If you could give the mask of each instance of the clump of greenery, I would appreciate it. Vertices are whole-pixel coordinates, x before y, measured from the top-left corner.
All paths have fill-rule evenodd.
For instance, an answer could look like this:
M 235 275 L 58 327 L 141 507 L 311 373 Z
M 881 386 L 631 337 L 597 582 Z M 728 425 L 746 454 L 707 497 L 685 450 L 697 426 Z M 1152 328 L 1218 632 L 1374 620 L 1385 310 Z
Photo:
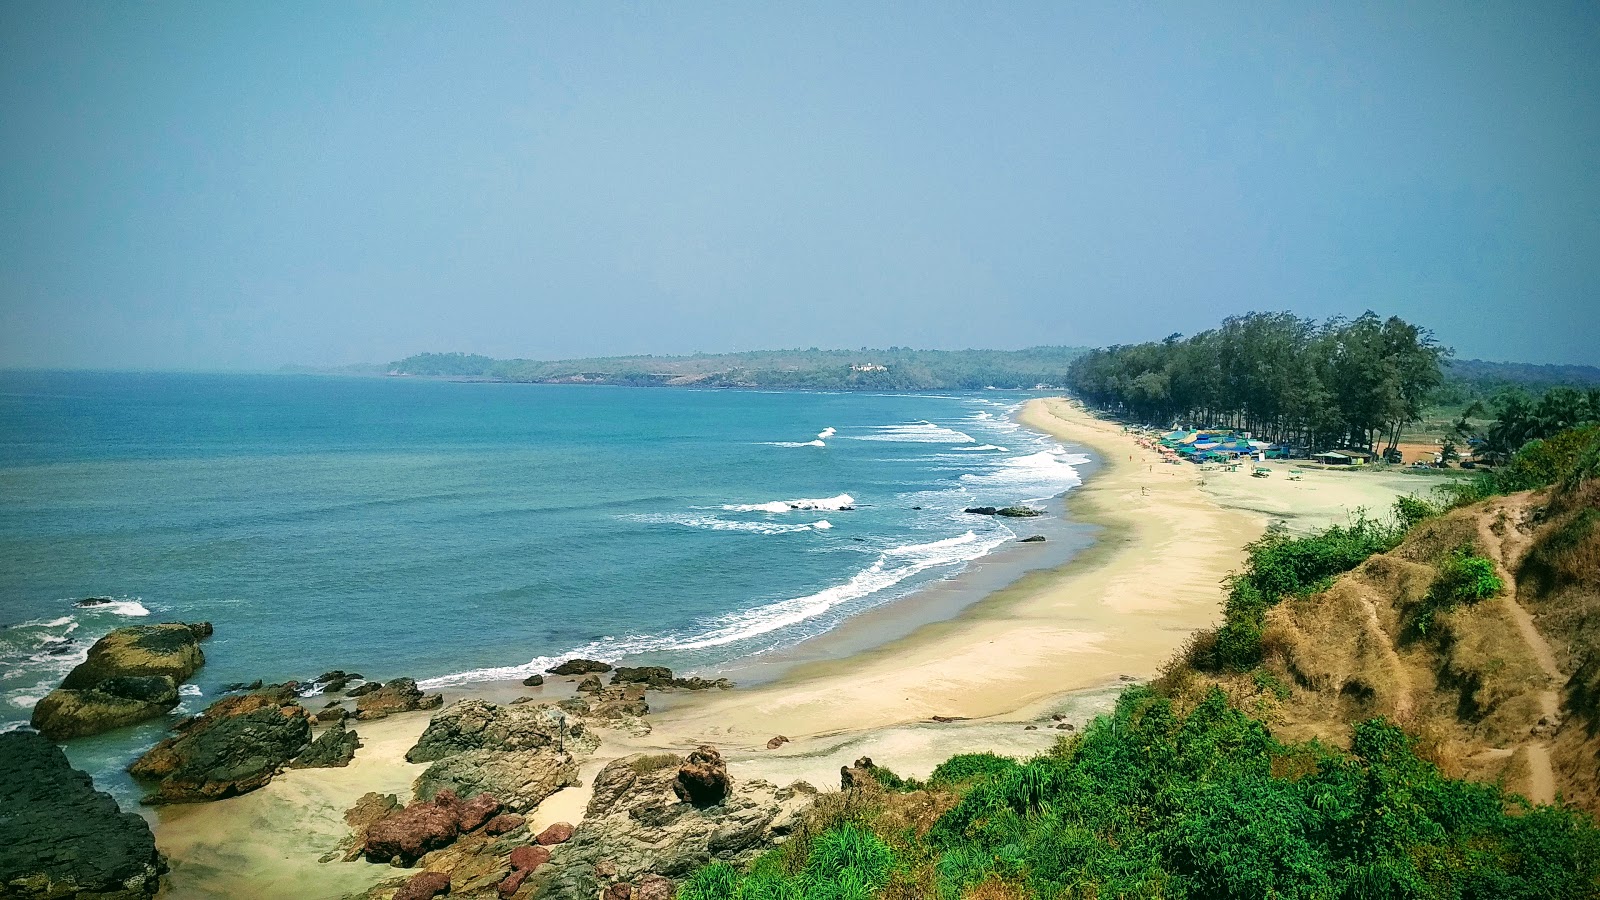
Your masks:
M 825 832 L 813 841 L 803 869 L 796 875 L 785 873 L 773 854 L 765 855 L 746 875 L 725 863 L 714 863 L 699 870 L 678 889 L 677 900 L 870 900 L 888 884 L 899 862 L 888 844 L 870 830 L 854 823 L 847 822 Z
M 1510 455 L 1505 465 L 1496 470 L 1485 472 L 1472 479 L 1442 485 L 1435 490 L 1449 506 L 1459 507 L 1500 495 L 1558 485 L 1565 489 L 1575 488 L 1580 481 L 1600 475 L 1600 426 L 1592 425 L 1558 432 L 1547 438 L 1532 440 Z
M 1404 535 L 1404 530 L 1362 516 L 1346 526 L 1334 526 L 1305 537 L 1292 537 L 1281 528 L 1270 529 L 1261 539 L 1247 546 L 1247 560 L 1242 570 L 1228 578 L 1224 625 L 1219 628 L 1208 658 L 1195 661 L 1211 670 L 1248 671 L 1261 662 L 1261 638 L 1267 610 L 1288 597 L 1305 596 L 1325 588 L 1332 577 L 1352 569 L 1371 556 L 1392 549 Z
M 1425 520 L 1439 515 L 1442 511 L 1440 507 L 1415 495 L 1408 495 L 1397 498 L 1393 507 L 1396 519 L 1402 531 L 1408 531 L 1416 525 Z
M 979 780 L 993 778 L 1018 768 L 1020 764 L 1014 759 L 986 752 L 954 756 L 937 766 L 931 774 L 927 783 L 930 788 L 943 788 L 963 786 Z
M 1498 575 L 1491 560 L 1478 555 L 1469 547 L 1462 547 L 1450 554 L 1438 568 L 1438 573 L 1417 615 L 1415 626 L 1419 633 L 1426 635 L 1438 613 L 1449 611 L 1462 605 L 1471 604 L 1498 595 L 1504 588 L 1504 584 Z

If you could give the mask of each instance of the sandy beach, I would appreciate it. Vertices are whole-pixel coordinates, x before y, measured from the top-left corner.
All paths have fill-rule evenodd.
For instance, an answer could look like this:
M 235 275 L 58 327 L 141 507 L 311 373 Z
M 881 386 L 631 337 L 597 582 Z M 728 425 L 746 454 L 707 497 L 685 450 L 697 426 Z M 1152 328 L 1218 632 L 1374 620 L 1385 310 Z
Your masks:
M 1070 516 L 1099 528 L 1094 546 L 1061 567 L 1031 573 L 948 619 L 849 658 L 808 663 L 761 687 L 662 697 L 644 738 L 611 731 L 584 771 L 587 780 L 608 758 L 643 750 L 685 750 L 703 742 L 719 746 L 736 777 L 761 777 L 780 784 L 801 778 L 826 789 L 836 785 L 839 766 L 865 754 L 902 774 L 923 776 L 952 753 L 987 750 L 1023 756 L 1042 750 L 1056 738 L 1052 714 L 1080 724 L 1109 706 L 1125 682 L 1147 679 L 1192 632 L 1220 620 L 1220 581 L 1242 560 L 1243 548 L 1276 519 L 1299 531 L 1344 521 L 1360 508 L 1384 514 L 1396 495 L 1429 489 L 1434 481 L 1406 473 L 1307 471 L 1297 480 L 1288 479 L 1287 464 L 1274 463 L 1267 479 L 1164 463 L 1115 423 L 1095 418 L 1068 400 L 1029 401 L 1019 418 L 1024 424 L 1095 452 L 1103 466 L 1066 500 Z M 338 897 L 394 875 L 394 869 L 362 863 L 319 862 L 346 832 L 341 813 L 368 790 L 406 795 L 423 766 L 405 763 L 402 756 L 428 722 L 428 713 L 413 713 L 357 727 L 365 743 L 348 769 L 291 771 L 246 796 L 193 807 L 160 809 L 156 838 L 173 865 L 166 897 Z M 570 787 L 546 801 L 535 817 L 539 822 L 580 818 L 587 790 Z M 515 684 L 447 693 L 447 701 L 471 694 L 497 699 L 526 690 Z M 554 678 L 540 692 L 555 699 L 571 688 Z M 779 750 L 765 750 L 767 739 L 782 734 L 792 741 Z M 959 720 L 934 724 L 934 715 Z

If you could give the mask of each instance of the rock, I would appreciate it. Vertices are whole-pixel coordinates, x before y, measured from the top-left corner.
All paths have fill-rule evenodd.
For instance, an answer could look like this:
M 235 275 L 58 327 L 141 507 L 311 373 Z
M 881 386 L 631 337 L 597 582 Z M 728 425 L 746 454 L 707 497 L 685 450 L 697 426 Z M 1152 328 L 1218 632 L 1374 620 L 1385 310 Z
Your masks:
M 494 817 L 501 810 L 501 803 L 486 791 L 461 804 L 458 814 L 458 826 L 462 833 L 474 831 Z
M 1029 518 L 1038 517 L 1042 515 L 1040 511 L 1024 506 L 1014 506 L 1012 507 L 1007 507 L 996 510 L 995 515 L 1002 517 L 1021 518 Z
M 1071 723 L 1062 723 L 1055 726 L 1057 730 L 1071 731 L 1075 731 L 1075 726 Z
M 114 602 L 113 598 L 105 597 L 91 597 L 78 600 L 73 603 L 73 606 L 77 608 L 89 608 L 106 605 Z
M 784 744 L 790 742 L 790 739 L 783 735 L 779 735 L 770 739 L 766 744 L 766 749 L 773 750 L 780 748 Z
M 358 698 L 377 691 L 384 687 L 384 683 L 377 681 L 367 681 L 359 685 L 346 691 L 346 696 L 352 698 Z
M 639 684 L 629 684 L 622 687 L 621 699 L 625 701 L 643 701 L 645 698 L 646 686 Z
M 351 714 L 342 705 L 332 704 L 317 713 L 314 717 L 315 725 L 326 726 L 344 722 Z
M 121 812 L 111 795 L 95 790 L 90 776 L 72 768 L 61 750 L 40 734 L 18 731 L 0 734 L 0 856 L 0 895 L 10 900 L 57 900 L 61 898 L 92 898 L 96 900 L 145 900 L 155 895 L 167 863 L 157 851 L 150 827 L 138 814 Z
M 344 767 L 349 764 L 361 742 L 356 732 L 348 730 L 342 718 L 317 738 L 297 757 L 289 764 L 289 768 L 311 768 Z
M 876 787 L 881 784 L 874 774 L 878 767 L 874 764 L 870 757 L 862 757 L 857 759 L 852 766 L 842 766 L 840 771 L 841 777 L 840 781 L 841 791 L 847 791 L 863 788 Z
M 690 753 L 679 769 L 673 788 L 678 798 L 698 807 L 714 806 L 725 798 L 732 786 L 726 765 L 718 751 L 710 745 L 703 745 Z
M 577 686 L 576 690 L 580 693 L 596 693 L 600 692 L 603 686 L 598 676 L 592 674 L 583 678 Z
M 257 693 L 224 697 L 211 705 L 203 715 L 179 724 L 179 734 L 159 742 L 128 769 L 138 778 L 159 780 L 155 791 L 143 799 L 147 803 L 193 802 L 219 799 L 244 793 L 265 785 L 284 765 L 304 751 L 311 740 L 311 727 L 306 711 L 295 702 L 286 686 L 275 686 Z
M 571 839 L 575 829 L 572 824 L 565 822 L 556 822 L 546 828 L 535 838 L 535 842 L 540 845 L 547 846 L 564 843 Z
M 935 715 L 931 717 L 930 721 L 937 723 L 944 724 L 967 720 L 967 717 L 953 716 Z
M 962 511 L 969 514 L 988 515 L 994 515 L 998 513 L 998 508 L 990 506 L 979 506 L 975 507 L 966 508 Z
M 502 813 L 491 818 L 484 826 L 485 833 L 496 836 L 510 833 L 525 825 L 525 817 L 512 813 Z
M 210 623 L 165 623 L 161 624 L 120 628 L 101 638 L 90 648 L 87 658 L 70 672 L 61 686 L 70 689 L 91 689 L 105 679 L 118 676 L 166 676 L 181 684 L 204 664 L 204 656 L 199 645 L 200 636 L 211 634 Z
M 1038 725 L 1030 725 L 1024 726 L 1024 730 L 1028 730 L 1030 731 L 1034 730 L 1038 730 Z
M 612 671 L 610 664 L 595 660 L 575 658 L 566 661 L 553 668 L 547 669 L 547 673 L 565 676 L 573 675 L 600 674 Z
M 1017 540 L 1020 543 L 1042 543 L 1047 541 L 1046 537 L 1042 535 L 1034 535 Z
M 676 893 L 675 885 L 671 880 L 662 876 L 652 874 L 645 876 L 638 881 L 635 890 L 635 900 L 674 900 Z
M 477 699 L 466 699 L 453 704 L 434 716 L 416 744 L 406 752 L 408 762 L 430 762 L 471 750 L 521 751 L 551 747 L 577 753 L 591 753 L 599 744 L 598 738 L 589 733 L 581 721 L 573 721 L 557 706 L 545 703 L 504 706 Z
M 420 800 L 373 823 L 366 829 L 362 851 L 371 862 L 411 864 L 426 852 L 446 846 L 453 842 L 459 833 L 459 809 L 462 803 L 455 794 L 444 790 L 431 800 Z
M 544 683 L 544 679 L 543 675 L 535 674 L 529 676 L 522 681 L 522 685 L 531 687 L 540 686 Z
M 59 688 L 50 692 L 35 705 L 31 719 L 32 726 L 52 740 L 62 740 L 101 733 L 165 714 L 179 703 L 177 683 L 168 675 L 127 675 L 104 678 L 91 688 L 79 689 Z
M 703 690 L 713 688 L 727 689 L 733 684 L 726 679 L 709 680 L 697 677 L 680 678 L 674 677 L 670 668 L 658 666 L 645 666 L 643 667 L 619 667 L 613 675 L 611 683 L 615 685 L 637 684 L 657 689 L 681 688 L 691 690 Z
M 536 870 L 550 860 L 551 855 L 549 850 L 541 846 L 522 846 L 513 850 L 510 855 L 511 872 L 498 886 L 498 894 L 504 898 L 509 897 L 516 893 L 527 878 Z
M 681 760 L 670 755 L 636 755 L 611 761 L 593 779 L 594 791 L 584 817 L 571 839 L 537 875 L 536 897 L 593 898 L 615 881 L 634 885 L 635 896 L 671 897 L 671 883 L 660 878 L 683 878 L 714 860 L 741 866 L 797 829 L 815 793 L 795 786 L 781 790 L 757 778 L 733 784 L 721 803 L 701 809 L 679 800 L 674 792 Z M 645 895 L 647 884 L 654 893 Z
M 577 766 L 572 756 L 547 748 L 538 750 L 516 751 L 472 750 L 450 756 L 429 766 L 415 782 L 414 789 L 418 799 L 430 799 L 445 791 L 470 796 L 487 793 L 497 798 L 512 812 L 526 812 L 563 787 L 578 784 Z
M 602 900 L 634 900 L 634 886 L 627 882 L 615 882 L 607 887 L 601 895 Z
M 418 689 L 414 680 L 409 678 L 399 678 L 387 682 L 380 688 L 360 695 L 357 702 L 356 719 L 361 720 L 379 719 L 397 713 L 438 708 L 444 702 L 441 694 L 426 695 Z
M 393 894 L 392 900 L 428 900 L 450 892 L 451 882 L 449 875 L 438 872 L 421 872 L 408 879 L 402 887 Z

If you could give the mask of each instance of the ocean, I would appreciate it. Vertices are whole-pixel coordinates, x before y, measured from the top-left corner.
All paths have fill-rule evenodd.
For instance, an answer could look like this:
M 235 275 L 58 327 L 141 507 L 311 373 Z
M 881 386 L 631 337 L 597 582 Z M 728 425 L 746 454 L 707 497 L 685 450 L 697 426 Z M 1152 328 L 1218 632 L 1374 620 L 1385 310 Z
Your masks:
M 1086 454 L 1012 422 L 1022 394 L 895 395 L 529 385 L 316 376 L 0 372 L 0 728 L 21 727 L 36 702 L 111 628 L 144 622 L 209 620 L 217 629 L 179 713 L 198 711 L 231 682 L 305 680 L 335 667 L 381 679 L 409 675 L 430 688 L 525 676 L 573 655 L 663 665 L 701 676 L 748 669 L 751 659 L 778 658 L 858 614 L 951 578 L 1023 536 L 1063 527 L 1062 494 L 1079 484 Z M 101 779 L 158 738 L 165 723 L 151 723 L 68 745 L 69 756 Z M 1050 510 L 1048 520 L 1005 520 L 962 513 L 966 506 L 1026 503 Z M 73 604 L 90 596 L 114 601 L 85 609 Z

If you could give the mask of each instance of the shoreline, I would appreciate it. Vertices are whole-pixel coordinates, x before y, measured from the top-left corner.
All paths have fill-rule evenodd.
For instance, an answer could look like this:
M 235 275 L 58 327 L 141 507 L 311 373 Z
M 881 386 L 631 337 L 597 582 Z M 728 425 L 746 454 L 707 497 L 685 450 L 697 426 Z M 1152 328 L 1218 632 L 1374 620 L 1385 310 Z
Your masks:
M 586 783 L 606 760 L 637 752 L 685 751 L 705 742 L 719 746 L 736 778 L 762 778 L 780 785 L 800 778 L 827 790 L 837 782 L 839 767 L 865 754 L 903 775 L 922 777 L 954 753 L 985 750 L 1023 757 L 1047 749 L 1063 732 L 1051 728 L 1053 714 L 1077 725 L 1110 708 L 1126 683 L 1148 679 L 1193 632 L 1221 620 L 1221 581 L 1274 517 L 1311 528 L 1347 517 L 1354 506 L 1372 507 L 1398 492 L 1403 476 L 1307 473 L 1303 481 L 1208 475 L 1189 465 L 1164 465 L 1116 424 L 1096 418 L 1069 400 L 1028 400 L 1017 421 L 1059 439 L 1090 448 L 1099 465 L 1064 498 L 1070 521 L 1094 529 L 1094 542 L 1061 565 L 1035 569 L 941 620 L 921 623 L 900 637 L 839 657 L 799 661 L 771 681 L 721 692 L 650 694 L 652 732 L 641 737 L 606 729 L 600 749 L 582 767 Z M 396 874 L 388 865 L 318 862 L 346 832 L 342 812 L 367 790 L 408 796 L 410 784 L 425 767 L 402 758 L 432 717 L 419 711 L 356 727 L 365 743 L 348 769 L 290 770 L 254 793 L 197 806 L 156 810 L 156 839 L 173 868 L 161 897 L 321 897 L 358 891 Z M 495 681 L 444 689 L 447 703 L 470 696 L 503 703 L 522 695 L 556 700 L 572 691 L 570 681 L 551 676 L 541 689 Z M 558 792 L 533 813 L 536 822 L 580 818 L 589 790 L 579 786 Z M 864 615 L 894 616 L 901 599 Z M 792 742 L 766 751 L 767 739 L 782 734 Z

